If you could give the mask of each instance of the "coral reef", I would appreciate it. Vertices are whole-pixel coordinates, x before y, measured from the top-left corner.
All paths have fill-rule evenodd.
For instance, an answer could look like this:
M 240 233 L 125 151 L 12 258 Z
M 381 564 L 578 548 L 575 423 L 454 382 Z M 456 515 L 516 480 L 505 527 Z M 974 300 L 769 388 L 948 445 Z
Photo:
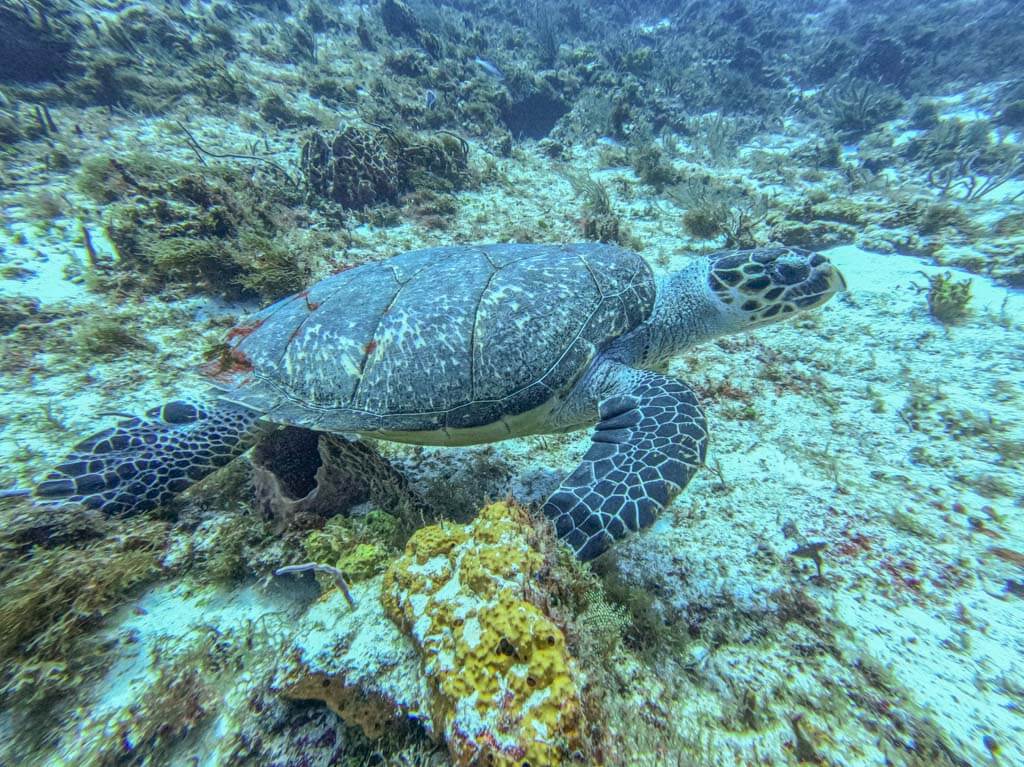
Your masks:
M 543 560 L 530 544 L 531 526 L 524 510 L 504 501 L 484 508 L 475 522 L 465 527 L 441 524 L 421 529 L 407 543 L 404 556 L 393 563 L 385 575 L 382 599 L 387 613 L 409 634 L 422 658 L 424 671 L 434 693 L 430 702 L 435 726 L 442 732 L 457 765 L 470 765 L 482 760 L 494 765 L 561 765 L 578 746 L 580 705 L 579 692 L 562 632 L 528 597 L 532 578 Z
M 1024 46 L 1014 0 L 983 3 L 573 2 L 247 0 L 199 3 L 92 0 L 0 0 L 0 389 L 0 576 L 1 763 L 431 765 L 473 759 L 510 763 L 530 724 L 572 730 L 529 701 L 530 663 L 568 670 L 578 692 L 579 752 L 533 753 L 536 762 L 621 765 L 885 762 L 912 765 L 1024 763 L 1018 720 L 1024 686 L 1012 653 L 1021 595 L 1022 539 L 1021 298 L 1001 285 L 1024 286 Z M 700 394 L 715 429 L 710 465 L 652 529 L 594 565 L 581 566 L 517 513 L 464 526 L 490 498 L 542 499 L 584 449 L 578 435 L 550 435 L 457 450 L 354 443 L 288 427 L 268 434 L 256 449 L 160 512 L 167 521 L 106 519 L 85 509 L 31 509 L 18 494 L 101 413 L 142 410 L 152 400 L 206 389 L 197 367 L 206 351 L 210 370 L 230 361 L 220 337 L 245 314 L 334 271 L 433 244 L 586 239 L 640 248 L 660 277 L 700 251 L 769 243 L 831 250 L 851 289 L 825 311 L 778 330 L 710 343 L 675 363 Z M 447 672 L 469 627 L 481 638 L 462 681 Z M 548 656 L 520 635 L 552 625 L 565 637 Z M 353 609 L 328 575 L 305 573 L 310 563 L 352 582 Z M 496 734 L 494 744 L 462 735 L 474 717 Z M 498 562 L 488 526 L 515 544 Z M 420 565 L 415 551 L 439 551 Z
M 356 209 L 395 201 L 401 192 L 431 187 L 444 191 L 459 188 L 468 178 L 468 144 L 449 133 L 422 140 L 397 131 L 363 129 L 350 125 L 345 127 L 329 140 L 315 131 L 302 147 L 301 165 L 309 191 L 321 197 L 336 202 L 345 208 Z

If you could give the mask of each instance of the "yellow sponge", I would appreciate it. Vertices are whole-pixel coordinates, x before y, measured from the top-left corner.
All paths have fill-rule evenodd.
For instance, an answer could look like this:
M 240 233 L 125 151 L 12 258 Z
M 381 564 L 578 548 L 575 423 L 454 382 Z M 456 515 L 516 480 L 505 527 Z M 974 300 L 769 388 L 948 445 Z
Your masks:
M 527 600 L 541 557 L 530 545 L 530 522 L 524 510 L 507 502 L 489 504 L 471 525 L 435 525 L 420 530 L 409 540 L 404 554 L 386 571 L 382 599 L 386 612 L 416 643 L 433 691 L 431 706 L 435 723 L 444 733 L 452 756 L 458 765 L 485 763 L 497 767 L 562 765 L 579 745 L 579 695 L 562 631 L 534 604 Z

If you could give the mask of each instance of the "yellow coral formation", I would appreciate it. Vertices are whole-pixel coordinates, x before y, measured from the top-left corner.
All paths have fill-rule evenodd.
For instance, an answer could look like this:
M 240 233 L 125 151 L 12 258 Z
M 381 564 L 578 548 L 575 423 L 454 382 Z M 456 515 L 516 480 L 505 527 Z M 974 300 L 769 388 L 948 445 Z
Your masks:
M 488 505 L 470 526 L 436 525 L 419 530 L 408 542 L 404 556 L 393 563 L 385 575 L 382 599 L 386 613 L 414 640 L 432 684 L 434 721 L 444 733 L 452 756 L 458 765 L 485 763 L 497 767 L 562 765 L 579 743 L 579 695 L 562 631 L 535 605 L 526 600 L 533 576 L 541 565 L 541 555 L 530 546 L 530 520 L 522 508 L 503 502 Z

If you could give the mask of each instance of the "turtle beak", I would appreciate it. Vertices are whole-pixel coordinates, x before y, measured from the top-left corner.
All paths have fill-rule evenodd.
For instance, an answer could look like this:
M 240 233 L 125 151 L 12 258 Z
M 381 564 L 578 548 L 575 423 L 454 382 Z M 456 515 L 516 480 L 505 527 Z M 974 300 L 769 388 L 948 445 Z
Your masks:
M 828 261 L 821 259 L 820 263 L 811 265 L 811 274 L 799 284 L 787 291 L 786 298 L 794 302 L 799 309 L 811 309 L 826 303 L 833 295 L 847 290 L 847 283 L 840 270 Z
M 844 276 L 838 268 L 833 265 L 832 268 L 832 281 L 835 293 L 841 292 L 845 292 L 848 290 L 848 286 Z

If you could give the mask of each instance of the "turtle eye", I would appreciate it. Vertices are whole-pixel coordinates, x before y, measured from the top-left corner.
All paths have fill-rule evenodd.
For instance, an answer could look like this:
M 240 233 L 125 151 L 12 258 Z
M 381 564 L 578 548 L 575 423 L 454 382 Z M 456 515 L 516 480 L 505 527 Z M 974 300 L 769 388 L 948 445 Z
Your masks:
M 786 285 L 793 285 L 798 284 L 807 279 L 810 273 L 810 269 L 808 263 L 802 259 L 778 259 L 771 267 L 773 281 L 777 284 Z

